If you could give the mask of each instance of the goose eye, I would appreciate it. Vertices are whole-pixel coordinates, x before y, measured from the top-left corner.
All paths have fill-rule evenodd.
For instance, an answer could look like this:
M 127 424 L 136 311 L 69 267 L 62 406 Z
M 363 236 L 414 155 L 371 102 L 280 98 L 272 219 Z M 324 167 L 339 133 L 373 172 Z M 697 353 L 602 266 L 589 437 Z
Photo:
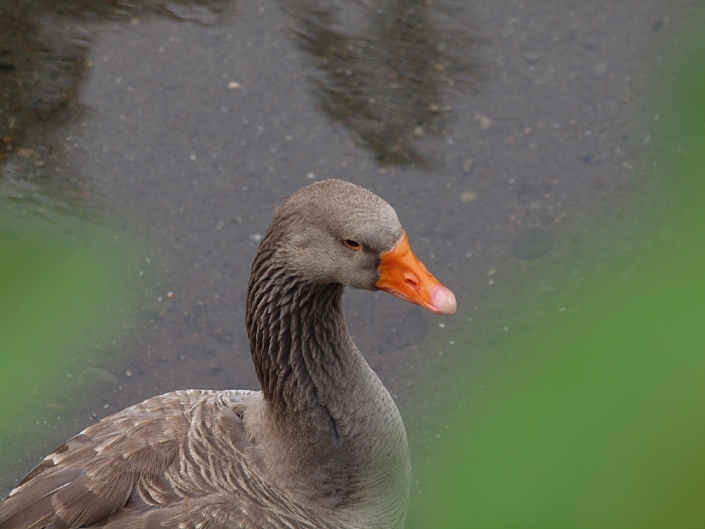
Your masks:
M 361 244 L 353 240 L 348 239 L 343 241 L 344 245 L 348 248 L 352 250 L 357 251 L 361 250 L 362 247 Z

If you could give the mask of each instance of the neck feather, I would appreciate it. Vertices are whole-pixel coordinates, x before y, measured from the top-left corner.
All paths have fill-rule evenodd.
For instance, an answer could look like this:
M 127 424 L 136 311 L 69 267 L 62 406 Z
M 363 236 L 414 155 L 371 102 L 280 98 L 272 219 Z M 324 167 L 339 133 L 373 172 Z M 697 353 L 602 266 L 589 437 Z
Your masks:
M 331 392 L 333 381 L 345 377 L 348 366 L 360 356 L 349 335 L 344 320 L 342 308 L 343 286 L 338 284 L 312 284 L 288 272 L 262 250 L 253 265 L 247 300 L 247 327 L 253 359 L 266 402 L 277 415 L 284 414 L 291 420 L 295 416 L 322 415 L 332 421 L 331 427 L 335 430 L 335 422 L 326 409 L 328 396 Z

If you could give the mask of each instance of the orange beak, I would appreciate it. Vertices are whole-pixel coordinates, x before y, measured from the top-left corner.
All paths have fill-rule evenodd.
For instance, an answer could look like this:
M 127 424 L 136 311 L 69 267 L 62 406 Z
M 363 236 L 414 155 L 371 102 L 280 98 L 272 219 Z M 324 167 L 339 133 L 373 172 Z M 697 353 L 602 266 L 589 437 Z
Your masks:
M 379 279 L 375 285 L 378 288 L 405 300 L 422 306 L 433 312 L 441 314 L 453 314 L 456 310 L 456 302 L 454 294 L 437 280 L 414 254 L 409 245 L 407 234 L 404 232 L 402 237 L 393 249 L 381 254 L 381 263 L 379 267 Z

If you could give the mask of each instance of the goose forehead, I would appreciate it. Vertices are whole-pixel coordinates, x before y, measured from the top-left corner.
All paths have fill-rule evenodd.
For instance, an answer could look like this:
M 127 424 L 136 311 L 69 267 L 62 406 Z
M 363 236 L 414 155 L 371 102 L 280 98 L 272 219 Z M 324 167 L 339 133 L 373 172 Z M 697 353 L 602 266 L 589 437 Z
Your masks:
M 304 188 L 290 197 L 280 209 L 280 213 L 291 213 L 291 221 L 298 217 L 313 225 L 326 230 L 336 237 L 355 239 L 381 249 L 390 249 L 400 238 L 403 230 L 396 213 L 390 204 L 371 192 L 354 184 L 337 180 L 327 180 Z
M 349 196 L 345 201 L 325 201 L 317 202 L 310 208 L 308 217 L 311 222 L 327 230 L 335 237 L 354 239 L 375 247 L 385 248 L 393 246 L 399 239 L 402 233 L 402 228 L 395 211 L 391 206 L 376 196 L 372 195 L 377 200 L 351 201 Z
M 359 242 L 365 242 L 369 244 L 386 248 L 391 248 L 400 238 L 402 234 L 402 228 L 395 211 L 390 205 L 384 203 L 381 207 L 365 210 L 359 210 L 354 214 L 344 217 L 342 224 L 342 236 L 361 239 Z

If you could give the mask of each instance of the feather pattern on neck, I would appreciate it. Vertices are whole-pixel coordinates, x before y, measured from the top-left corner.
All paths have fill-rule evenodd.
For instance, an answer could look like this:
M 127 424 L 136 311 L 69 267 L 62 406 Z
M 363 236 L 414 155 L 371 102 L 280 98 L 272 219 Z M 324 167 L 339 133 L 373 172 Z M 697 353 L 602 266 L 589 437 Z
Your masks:
M 288 422 L 297 417 L 309 421 L 312 413 L 316 416 L 328 416 L 333 434 L 337 435 L 335 418 L 326 407 L 333 382 L 338 379 L 351 359 L 346 357 L 359 354 L 351 340 L 344 322 L 342 307 L 342 285 L 334 284 L 314 285 L 292 274 L 272 258 L 272 251 L 263 248 L 254 263 L 248 293 L 247 327 L 258 378 L 262 386 L 263 396 L 274 413 Z

